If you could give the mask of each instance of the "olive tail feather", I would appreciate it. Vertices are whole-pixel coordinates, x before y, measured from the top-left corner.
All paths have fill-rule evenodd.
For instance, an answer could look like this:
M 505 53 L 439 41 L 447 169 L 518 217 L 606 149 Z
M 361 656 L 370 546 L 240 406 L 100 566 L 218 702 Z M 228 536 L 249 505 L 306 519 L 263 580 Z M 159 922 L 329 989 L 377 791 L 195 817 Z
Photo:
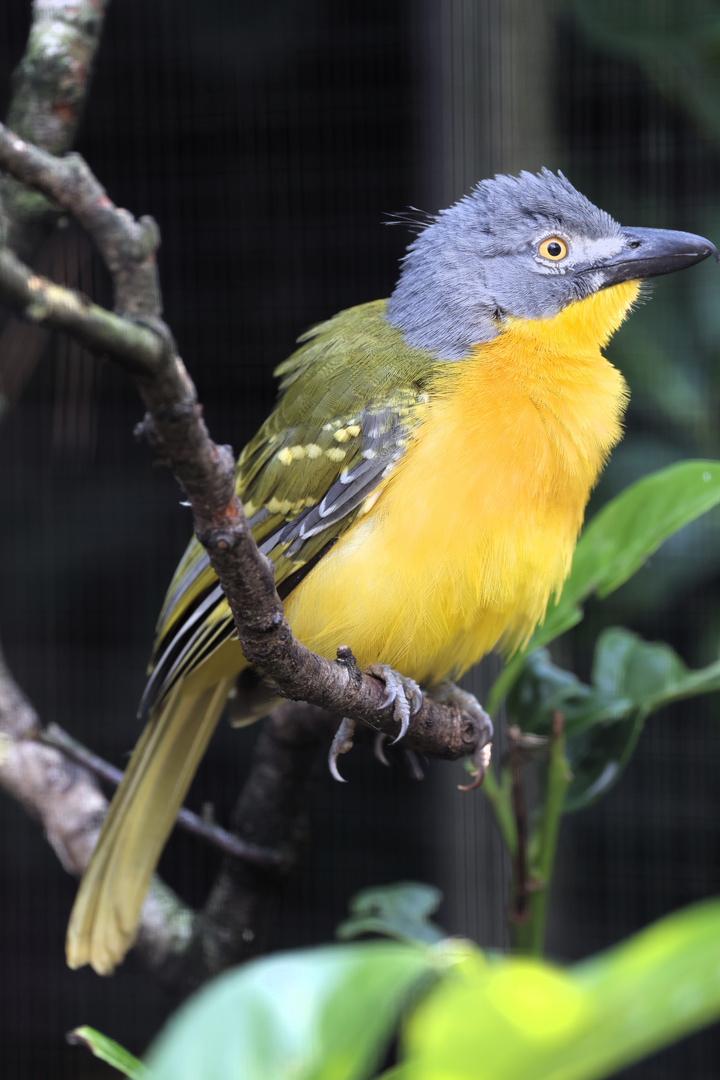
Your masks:
M 181 679 L 145 727 L 107 814 L 89 864 L 82 879 L 69 922 L 66 941 L 67 962 L 72 969 L 89 963 L 98 974 L 110 974 L 134 943 L 146 891 L 180 807 L 218 721 L 235 676 L 192 692 Z

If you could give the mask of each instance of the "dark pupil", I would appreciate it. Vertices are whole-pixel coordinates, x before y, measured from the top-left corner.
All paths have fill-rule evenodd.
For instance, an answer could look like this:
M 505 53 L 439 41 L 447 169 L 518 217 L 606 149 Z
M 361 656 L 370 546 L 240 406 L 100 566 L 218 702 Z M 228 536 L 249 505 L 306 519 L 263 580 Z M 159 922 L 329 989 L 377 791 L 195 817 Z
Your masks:
M 547 249 L 548 254 L 553 257 L 559 257 L 562 253 L 562 248 L 559 242 L 552 242 L 548 244 Z

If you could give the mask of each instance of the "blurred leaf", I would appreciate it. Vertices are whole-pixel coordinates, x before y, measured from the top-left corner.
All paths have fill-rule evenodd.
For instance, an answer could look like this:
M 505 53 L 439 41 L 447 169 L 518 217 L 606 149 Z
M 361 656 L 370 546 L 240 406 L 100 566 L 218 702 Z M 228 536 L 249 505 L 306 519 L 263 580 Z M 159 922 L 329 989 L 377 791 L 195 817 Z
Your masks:
M 513 959 L 484 969 L 461 963 L 450 969 L 409 1018 L 403 1042 L 403 1064 L 383 1076 L 385 1080 L 519 1080 L 599 1080 L 720 1016 L 720 948 L 720 902 L 714 901 L 696 905 L 661 921 L 618 947 L 566 971 L 540 961 Z
M 282 954 L 254 962 L 218 978 L 186 1003 L 172 1018 L 150 1051 L 149 1062 L 153 1080 L 305 1080 L 362 1080 L 373 1073 L 413 989 L 438 966 L 434 953 L 423 947 L 384 942 L 332 946 Z
M 608 628 L 599 636 L 596 647 L 590 686 L 581 683 L 576 676 L 553 664 L 546 649 L 538 650 L 527 658 L 522 672 L 508 696 L 508 709 L 513 719 L 523 730 L 539 734 L 549 733 L 554 710 L 563 712 L 567 739 L 566 752 L 574 776 L 564 803 L 564 811 L 580 809 L 600 797 L 618 778 L 630 758 L 647 716 L 670 703 L 699 694 L 720 690 L 720 660 L 698 671 L 689 670 L 679 656 L 667 644 L 647 642 L 624 628 Z
M 104 1061 L 123 1074 L 131 1080 L 149 1080 L 149 1073 L 145 1066 L 136 1058 L 116 1042 L 88 1026 L 82 1026 L 68 1033 L 66 1037 L 68 1042 L 72 1044 L 83 1045 L 90 1049 L 94 1056 Z
M 619 778 L 630 758 L 643 728 L 645 716 L 635 710 L 626 718 L 598 725 L 567 741 L 566 754 L 573 776 L 565 797 L 563 812 L 571 812 L 585 808 L 605 794 Z
M 350 900 L 350 918 L 339 925 L 336 932 L 338 938 L 345 940 L 366 933 L 380 934 L 404 941 L 413 940 L 433 944 L 443 939 L 447 936 L 441 928 L 429 920 L 429 916 L 436 911 L 442 901 L 442 893 L 436 887 L 421 883 L 407 882 L 363 890 Z
M 613 54 L 623 54 L 633 59 L 641 68 L 648 80 L 675 105 L 680 106 L 693 121 L 716 138 L 720 137 L 720 66 L 717 61 L 720 50 L 720 12 L 714 0 L 634 0 L 633 4 L 620 0 L 569 0 L 569 5 L 578 23 L 590 39 Z

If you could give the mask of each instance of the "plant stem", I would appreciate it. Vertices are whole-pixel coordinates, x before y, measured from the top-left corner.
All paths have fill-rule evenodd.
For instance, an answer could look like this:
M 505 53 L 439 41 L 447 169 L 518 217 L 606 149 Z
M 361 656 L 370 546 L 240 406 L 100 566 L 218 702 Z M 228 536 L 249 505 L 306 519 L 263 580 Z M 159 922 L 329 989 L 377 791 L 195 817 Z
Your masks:
M 542 815 L 530 845 L 533 856 L 529 869 L 530 885 L 529 917 L 525 922 L 512 924 L 513 951 L 538 956 L 542 955 L 544 943 L 549 892 L 559 827 L 566 791 L 572 777 L 565 753 L 564 723 L 562 715 L 559 711 L 554 714 L 551 735 L 546 797 Z
M 511 804 L 511 792 L 510 777 L 506 770 L 500 770 L 501 781 L 500 785 L 491 766 L 486 772 L 481 791 L 490 804 L 500 832 L 503 844 L 513 859 L 517 849 L 517 832 Z

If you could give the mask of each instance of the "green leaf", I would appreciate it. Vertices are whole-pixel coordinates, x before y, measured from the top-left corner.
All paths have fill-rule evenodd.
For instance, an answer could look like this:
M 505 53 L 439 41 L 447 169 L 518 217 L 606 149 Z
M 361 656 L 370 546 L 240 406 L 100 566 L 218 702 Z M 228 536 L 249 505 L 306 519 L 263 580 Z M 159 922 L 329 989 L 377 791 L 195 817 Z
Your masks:
M 599 1080 L 720 1016 L 720 902 L 714 901 L 697 905 L 661 921 L 614 949 L 567 971 L 540 961 L 513 959 L 490 967 L 458 963 L 423 1000 L 406 1025 L 400 1067 L 385 1075 L 386 1080 L 514 1080 L 524 1076 L 536 1080 Z
M 339 925 L 336 932 L 338 938 L 345 940 L 366 933 L 380 934 L 404 941 L 412 940 L 433 944 L 447 937 L 443 930 L 428 919 L 438 909 L 443 895 L 436 887 L 421 883 L 407 882 L 363 890 L 350 900 L 350 918 Z
M 624 719 L 596 726 L 567 741 L 566 754 L 573 777 L 565 796 L 563 812 L 570 812 L 582 809 L 598 800 L 616 783 L 632 755 L 644 725 L 644 715 L 635 711 Z
M 572 673 L 553 664 L 547 649 L 538 649 L 527 657 L 520 676 L 508 695 L 508 713 L 523 731 L 541 735 L 549 735 L 554 712 L 561 711 L 564 718 L 564 729 L 567 736 L 574 735 L 602 721 L 624 718 L 633 706 L 632 700 L 615 692 L 609 692 L 583 683 Z
M 94 1056 L 106 1062 L 131 1080 L 148 1080 L 149 1074 L 145 1066 L 136 1058 L 116 1042 L 88 1026 L 82 1026 L 68 1033 L 66 1037 L 69 1043 L 88 1046 Z
M 363 1080 L 372 1074 L 414 989 L 438 967 L 434 952 L 424 947 L 386 942 L 372 942 L 285 953 L 256 961 L 223 976 L 206 986 L 174 1015 L 150 1051 L 148 1062 L 154 1080 L 291 1080 Z
M 647 642 L 624 628 L 608 628 L 598 638 L 592 672 L 592 686 L 585 685 L 573 674 L 553 664 L 547 650 L 539 649 L 526 658 L 521 674 L 508 694 L 508 710 L 523 731 L 547 735 L 556 709 L 563 713 L 567 738 L 566 752 L 573 774 L 573 780 L 565 797 L 564 811 L 581 809 L 605 794 L 620 775 L 629 760 L 648 715 L 673 702 L 699 694 L 720 690 L 720 660 L 698 671 L 688 669 L 678 655 L 666 644 Z

